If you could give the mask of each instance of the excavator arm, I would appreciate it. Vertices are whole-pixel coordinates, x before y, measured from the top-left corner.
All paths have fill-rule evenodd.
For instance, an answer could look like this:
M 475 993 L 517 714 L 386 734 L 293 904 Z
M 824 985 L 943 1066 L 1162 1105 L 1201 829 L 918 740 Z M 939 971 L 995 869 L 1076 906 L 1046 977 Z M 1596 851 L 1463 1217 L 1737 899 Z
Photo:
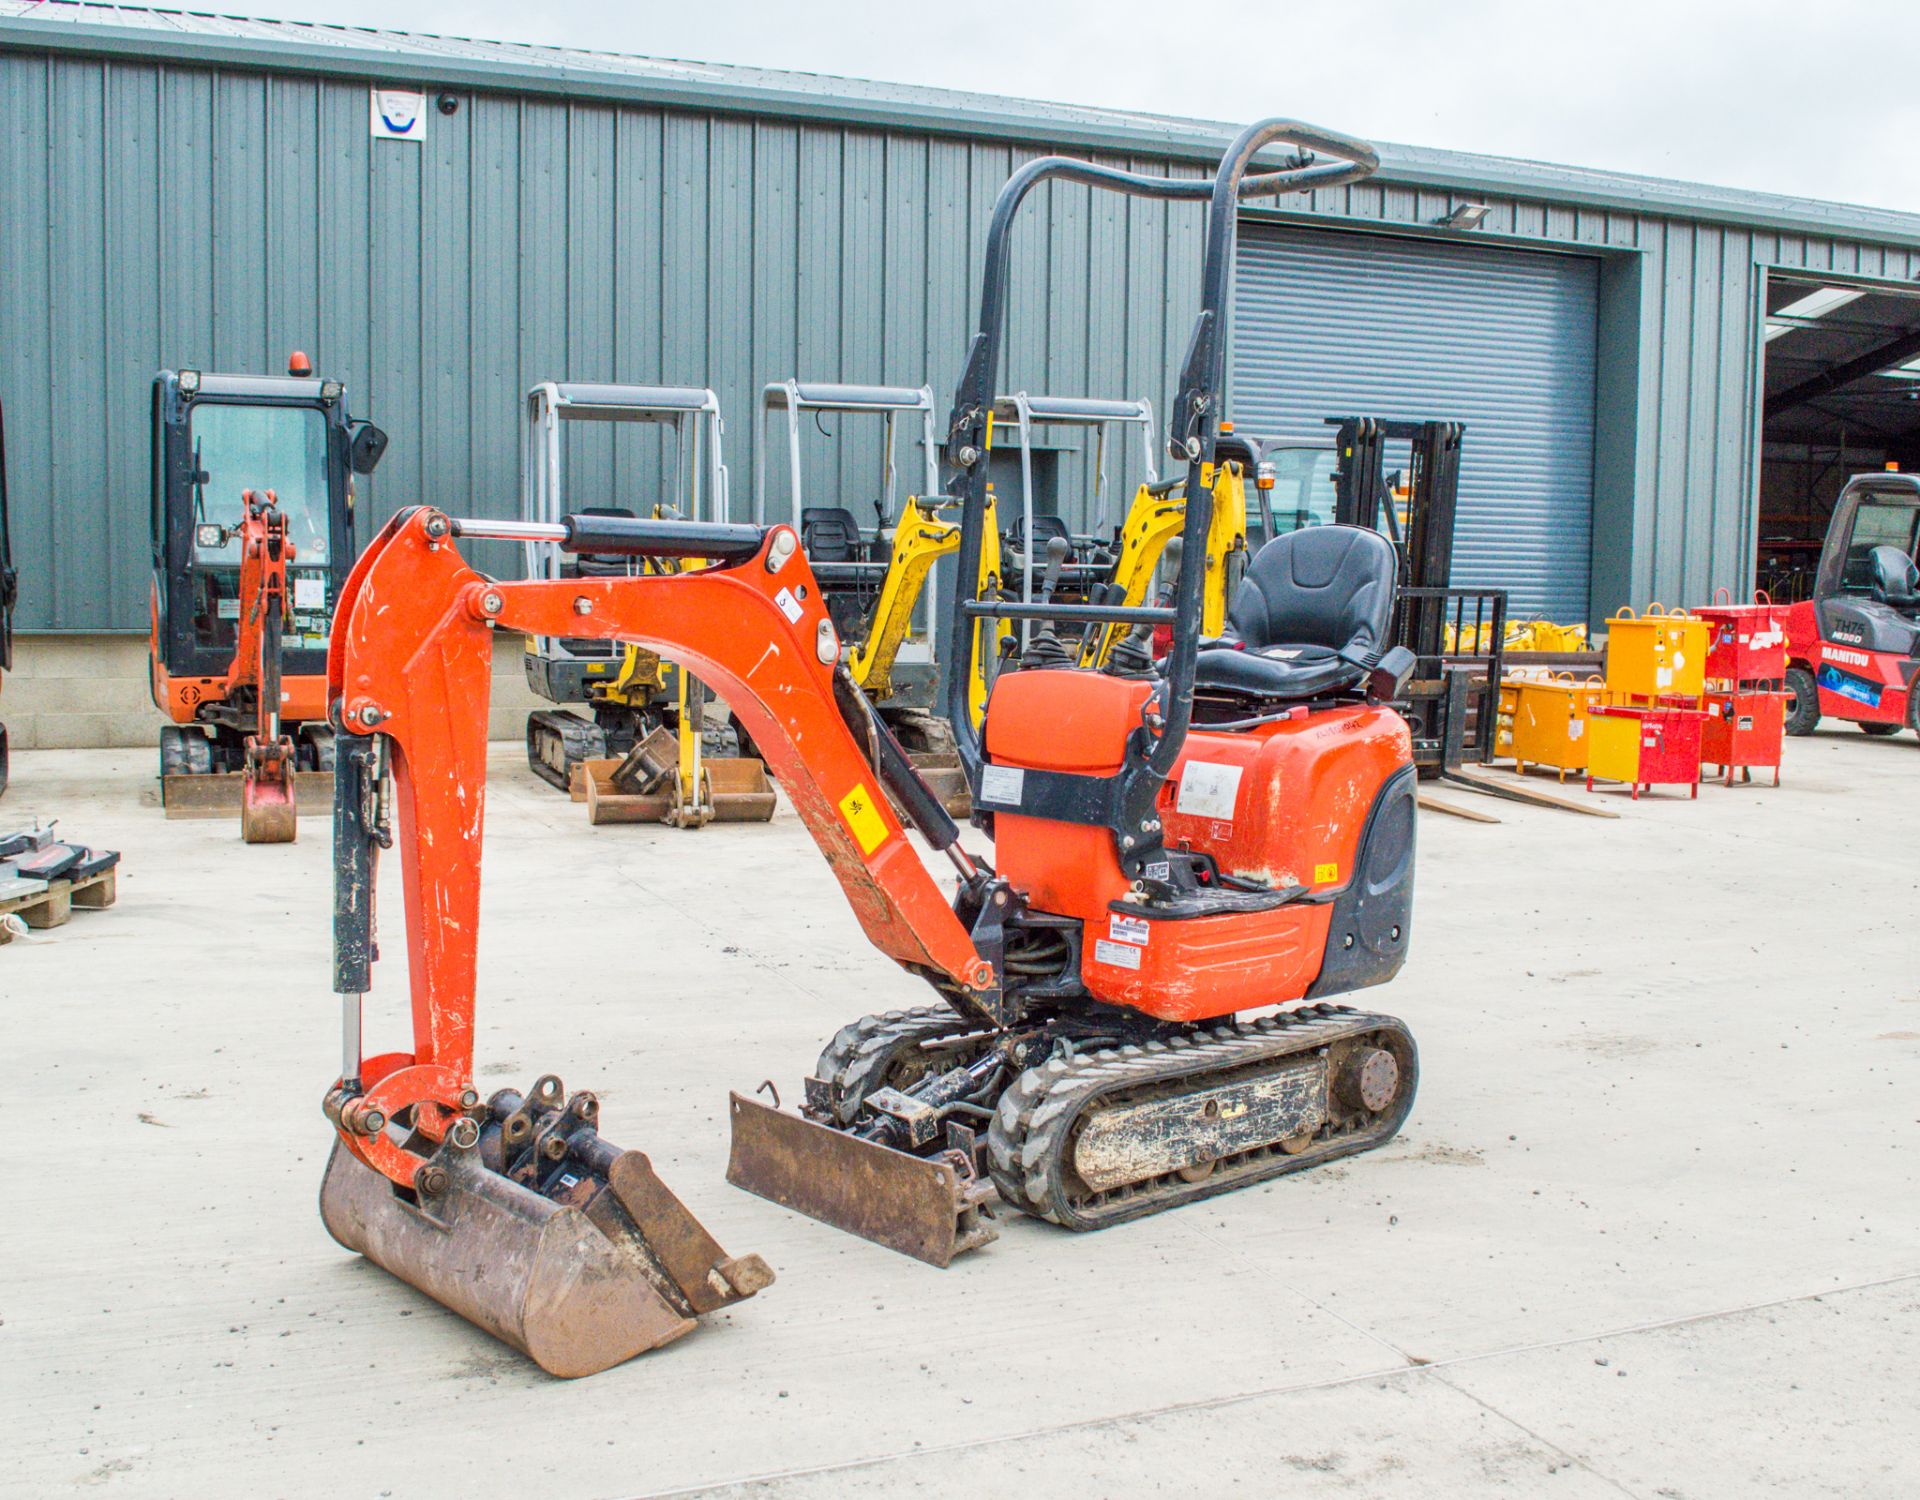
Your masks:
M 959 525 L 939 519 L 932 506 L 923 508 L 917 497 L 908 496 L 895 528 L 889 564 L 866 637 L 853 652 L 849 665 L 855 682 L 873 698 L 884 699 L 892 694 L 891 673 L 898 651 L 908 632 L 913 611 L 934 561 L 958 551 L 960 539 Z
M 243 492 L 238 588 L 239 616 L 235 650 L 227 681 L 227 698 L 232 701 L 242 688 L 251 688 L 255 705 L 254 729 L 245 739 L 241 809 L 241 834 L 245 843 L 293 843 L 297 832 L 297 810 L 293 785 L 294 746 L 282 729 L 281 660 L 283 633 L 292 613 L 287 570 L 296 553 L 274 490 Z
M 410 1184 L 421 1159 L 367 1124 L 411 1113 L 416 1129 L 436 1140 L 471 1103 L 475 976 L 492 631 L 502 627 L 531 635 L 608 638 L 641 645 L 688 669 L 722 695 L 743 722 L 827 860 L 870 941 L 901 965 L 961 994 L 991 990 L 996 978 L 906 835 L 833 692 L 839 642 L 792 529 L 570 518 L 594 529 L 594 551 L 672 544 L 677 529 L 698 547 L 725 533 L 720 566 L 668 575 L 498 582 L 467 567 L 454 548 L 455 534 L 483 534 L 488 523 L 460 523 L 429 509 L 397 516 L 361 557 L 343 591 L 329 653 L 328 682 L 338 729 L 348 736 L 379 735 L 392 779 L 397 856 L 402 864 L 414 1051 L 361 1061 L 351 1055 L 329 1110 L 353 1154 L 397 1183 Z M 347 889 L 336 902 L 363 929 L 371 923 L 372 891 Z M 348 985 L 348 1036 L 357 1038 L 359 995 Z
M 1134 608 L 1146 603 L 1152 579 L 1169 542 L 1181 533 L 1185 515 L 1184 479 L 1139 487 L 1120 534 L 1120 549 L 1108 581 L 1109 596 L 1105 602 L 1116 607 Z M 1201 628 L 1206 637 L 1218 637 L 1225 626 L 1229 601 L 1243 571 L 1246 554 L 1246 511 L 1243 476 L 1237 463 L 1202 467 L 1212 484 L 1213 509 L 1207 538 Z M 1101 667 L 1130 627 L 1119 622 L 1103 626 L 1081 653 L 1081 666 Z

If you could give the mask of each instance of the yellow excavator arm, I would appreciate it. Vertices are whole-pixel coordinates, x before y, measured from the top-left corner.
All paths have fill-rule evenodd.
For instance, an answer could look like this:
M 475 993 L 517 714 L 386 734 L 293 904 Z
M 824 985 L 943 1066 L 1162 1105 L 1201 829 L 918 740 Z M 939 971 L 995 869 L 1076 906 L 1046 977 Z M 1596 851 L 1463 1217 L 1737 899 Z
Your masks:
M 913 614 L 934 561 L 958 551 L 961 527 L 937 516 L 936 507 L 910 495 L 906 500 L 895 529 L 888 569 L 865 636 L 852 651 L 849 668 L 857 685 L 876 702 L 893 696 L 891 673 L 901 645 L 909 631 Z M 970 673 L 970 696 L 976 723 L 984 711 L 986 692 L 985 665 L 1011 627 L 1003 620 L 993 622 L 994 637 L 987 651 L 976 654 Z M 997 517 L 989 497 L 980 569 L 983 591 L 1000 576 L 1001 564 Z
M 1181 531 L 1185 516 L 1184 482 L 1139 487 L 1122 528 L 1118 555 L 1107 583 L 1121 591 L 1112 601 L 1130 608 L 1144 604 L 1167 543 Z M 1202 619 L 1203 636 L 1218 637 L 1225 627 L 1229 602 L 1246 562 L 1246 503 L 1243 475 L 1237 462 L 1223 465 L 1213 488 L 1213 513 L 1207 540 Z M 1082 653 L 1081 666 L 1100 667 L 1127 632 L 1127 625 L 1109 624 Z
M 934 561 L 959 550 L 960 526 L 939 518 L 932 506 L 923 505 L 919 497 L 908 496 L 895 528 L 889 564 L 867 633 L 854 649 L 849 666 L 855 681 L 872 699 L 884 700 L 892 695 L 891 670 L 910 628 L 913 612 Z

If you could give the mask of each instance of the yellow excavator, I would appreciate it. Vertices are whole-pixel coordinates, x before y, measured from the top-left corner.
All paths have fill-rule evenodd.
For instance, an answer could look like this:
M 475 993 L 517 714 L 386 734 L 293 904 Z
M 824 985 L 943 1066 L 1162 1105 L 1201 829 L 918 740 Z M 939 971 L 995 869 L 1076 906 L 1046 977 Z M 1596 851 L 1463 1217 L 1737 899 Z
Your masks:
M 994 401 L 989 426 L 989 447 L 996 432 L 1013 434 L 1001 472 L 1012 468 L 1021 498 L 1013 532 L 1008 538 L 1009 568 L 1023 603 L 1086 603 L 1133 608 L 1147 604 L 1163 562 L 1168 564 L 1164 587 L 1170 591 L 1182 562 L 1179 538 L 1186 511 L 1186 475 L 1160 482 L 1155 467 L 1152 406 L 1148 401 L 1040 396 L 1019 392 Z M 1248 561 L 1246 480 L 1257 476 L 1263 499 L 1273 480 L 1254 446 L 1233 435 L 1232 423 L 1222 423 L 1218 465 L 1202 469 L 1214 500 L 1203 565 L 1202 632 L 1211 639 L 1225 629 L 1227 606 Z M 1060 447 L 1044 446 L 1035 436 L 1054 428 L 1091 435 L 1089 517 L 1109 514 L 1109 464 L 1137 432 L 1143 478 L 1111 539 L 1074 533 L 1058 510 Z M 1086 629 L 1073 655 L 1083 667 L 1102 667 L 1131 632 L 1125 624 L 1111 623 Z
M 648 651 L 586 638 L 528 637 L 525 662 L 529 686 L 557 705 L 584 701 L 592 717 L 558 706 L 528 715 L 527 755 L 533 772 L 585 802 L 592 823 L 657 822 L 693 829 L 712 821 L 767 821 L 777 802 L 763 764 L 753 756 L 709 754 L 706 690 L 697 679 Z M 571 493 L 566 434 L 620 423 L 636 436 L 629 458 L 655 473 L 673 502 L 651 507 L 651 518 L 726 522 L 728 482 L 717 396 L 703 388 L 544 382 L 529 390 L 525 411 L 522 522 L 537 527 L 564 512 L 631 518 L 632 510 L 581 505 Z M 595 577 L 639 572 L 668 574 L 696 564 L 678 558 L 634 559 L 586 554 L 566 559 L 551 544 L 526 541 L 528 577 Z
M 910 494 L 894 524 L 887 567 L 874 605 L 847 663 L 857 685 L 883 708 L 896 694 L 892 675 L 902 647 L 908 640 L 916 608 L 938 559 L 956 553 L 961 542 L 958 522 L 941 516 L 937 505 Z M 1001 568 L 999 537 L 994 525 L 993 499 L 988 497 L 988 529 L 983 539 L 980 577 L 983 588 L 997 587 Z M 984 712 L 986 685 L 981 653 L 976 652 L 971 679 L 971 700 L 976 720 Z M 1003 621 L 995 627 L 999 635 L 1010 633 Z
M 942 515 L 932 389 L 787 380 L 770 383 L 763 391 L 755 480 L 756 519 L 764 524 L 789 523 L 798 532 L 841 641 L 848 645 L 847 670 L 952 816 L 967 815 L 969 795 L 946 720 L 931 710 L 938 677 L 938 610 L 934 605 L 936 564 L 960 548 L 958 521 Z M 970 678 L 975 721 L 984 713 L 990 665 L 1010 628 L 1003 620 L 976 628 L 988 645 L 974 652 Z M 898 500 L 900 433 L 915 423 L 925 464 L 920 491 Z M 851 506 L 810 502 L 817 489 L 838 500 L 862 484 L 853 474 L 871 464 L 875 525 L 864 526 Z M 990 496 L 988 532 L 978 571 L 982 591 L 1001 593 L 1001 549 Z M 785 503 L 769 496 L 771 474 L 784 473 Z M 829 442 L 809 441 L 809 430 Z

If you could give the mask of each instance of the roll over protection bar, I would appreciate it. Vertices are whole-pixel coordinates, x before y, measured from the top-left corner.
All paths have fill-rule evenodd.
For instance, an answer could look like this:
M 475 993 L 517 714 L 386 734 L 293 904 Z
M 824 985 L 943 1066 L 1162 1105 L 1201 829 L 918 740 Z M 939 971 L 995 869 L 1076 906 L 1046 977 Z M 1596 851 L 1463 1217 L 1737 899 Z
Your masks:
M 979 319 L 950 415 L 945 457 L 955 473 L 946 490 L 963 508 L 957 578 L 977 578 L 986 504 L 988 423 L 1005 340 L 1012 227 L 1023 200 L 1039 183 L 1056 179 L 1147 198 L 1209 201 L 1200 304 L 1166 434 L 1171 457 L 1188 466 L 1182 539 L 1187 555 L 1200 556 L 1212 521 L 1212 492 L 1202 485 L 1203 472 L 1221 456 L 1219 427 L 1225 398 L 1226 350 L 1225 328 L 1239 199 L 1341 185 L 1367 177 L 1378 167 L 1377 152 L 1358 139 L 1288 119 L 1268 119 L 1241 130 L 1211 178 L 1163 178 L 1061 157 L 1042 157 L 1020 166 L 1002 187 L 989 224 Z M 1064 809 L 1098 807 L 1129 874 L 1140 875 L 1163 848 L 1153 806 L 1159 787 L 1178 759 L 1191 719 L 1194 672 L 1202 604 L 1202 569 L 1182 570 L 1173 605 L 1173 637 L 1164 686 L 1149 705 L 1158 718 L 1132 732 L 1122 770 L 1111 776 L 1030 775 L 1023 811 L 1066 817 Z M 1012 611 L 1012 605 L 981 602 L 956 589 L 951 616 L 953 648 L 944 653 L 944 706 L 978 805 L 984 748 L 970 711 L 967 669 L 974 622 L 980 616 Z M 1251 176 L 1252 160 L 1265 146 L 1285 142 L 1335 159 Z M 1123 618 L 1103 606 L 1080 606 L 1074 619 Z M 1249 449 L 1237 442 L 1225 455 L 1240 460 Z

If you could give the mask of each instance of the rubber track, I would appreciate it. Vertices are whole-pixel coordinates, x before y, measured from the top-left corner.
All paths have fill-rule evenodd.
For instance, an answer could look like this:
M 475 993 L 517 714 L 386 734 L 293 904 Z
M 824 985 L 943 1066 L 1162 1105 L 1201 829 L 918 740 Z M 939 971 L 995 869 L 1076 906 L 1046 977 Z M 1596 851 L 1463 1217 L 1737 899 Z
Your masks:
M 1238 1024 L 1210 1027 L 1152 1042 L 1048 1061 L 1021 1073 L 1002 1095 L 987 1137 L 989 1170 L 1005 1203 L 1024 1212 L 1074 1230 L 1092 1230 L 1211 1196 L 1380 1145 L 1394 1135 L 1410 1109 L 1417 1084 L 1417 1055 L 1404 1025 L 1392 1017 L 1321 1004 Z M 1389 1114 L 1357 1129 L 1330 1121 L 1309 1148 L 1292 1156 L 1269 1144 L 1220 1161 L 1209 1177 L 1191 1184 L 1172 1174 L 1073 1201 L 1063 1168 L 1071 1147 L 1074 1127 L 1091 1104 L 1130 1102 L 1135 1092 L 1183 1079 L 1208 1088 L 1232 1070 L 1307 1052 L 1352 1037 L 1384 1031 L 1403 1037 L 1410 1059 L 1398 1104 Z
M 527 734 L 528 766 L 537 776 L 563 791 L 570 791 L 571 770 L 586 760 L 606 756 L 607 750 L 604 733 L 597 724 L 566 711 L 538 710 L 529 715 Z M 547 763 L 538 746 L 538 739 L 558 741 L 566 767 L 565 772 L 557 772 Z
M 865 1096 L 881 1086 L 898 1051 L 949 1034 L 956 1035 L 977 1029 L 947 1006 L 939 1005 L 869 1015 L 840 1029 L 821 1053 L 814 1076 L 829 1083 L 841 1101 L 835 1117 L 840 1125 L 851 1125 Z

